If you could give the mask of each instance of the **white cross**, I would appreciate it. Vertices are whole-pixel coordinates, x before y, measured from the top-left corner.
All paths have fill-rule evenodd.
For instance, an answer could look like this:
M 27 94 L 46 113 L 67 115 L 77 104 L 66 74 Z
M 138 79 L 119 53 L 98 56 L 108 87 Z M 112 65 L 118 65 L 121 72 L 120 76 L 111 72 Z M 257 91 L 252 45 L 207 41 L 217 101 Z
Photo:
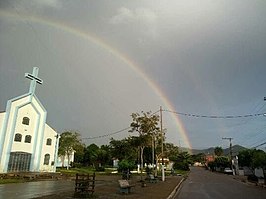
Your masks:
M 36 83 L 42 84 L 43 82 L 43 80 L 39 78 L 38 77 L 38 73 L 39 69 L 38 67 L 34 67 L 33 70 L 32 74 L 26 73 L 25 72 L 25 77 L 31 80 L 30 89 L 29 87 L 29 92 L 32 96 L 34 94 L 36 86 Z

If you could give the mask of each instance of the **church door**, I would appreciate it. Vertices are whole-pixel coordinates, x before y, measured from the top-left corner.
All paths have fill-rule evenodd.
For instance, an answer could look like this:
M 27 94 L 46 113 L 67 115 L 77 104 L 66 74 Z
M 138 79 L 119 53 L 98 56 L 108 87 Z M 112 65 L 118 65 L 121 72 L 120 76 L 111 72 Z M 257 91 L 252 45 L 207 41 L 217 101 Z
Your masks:
M 31 158 L 31 154 L 30 153 L 22 152 L 11 152 L 10 155 L 8 166 L 8 172 L 22 172 L 29 171 L 30 169 Z

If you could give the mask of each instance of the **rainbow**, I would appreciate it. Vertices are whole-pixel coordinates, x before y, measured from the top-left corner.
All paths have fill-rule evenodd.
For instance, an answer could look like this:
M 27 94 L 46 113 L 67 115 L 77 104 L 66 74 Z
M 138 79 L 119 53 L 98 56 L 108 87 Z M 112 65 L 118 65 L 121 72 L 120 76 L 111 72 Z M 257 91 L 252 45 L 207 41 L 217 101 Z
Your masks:
M 78 29 L 75 27 L 60 21 L 53 20 L 46 18 L 41 18 L 36 16 L 14 13 L 8 11 L 0 9 L 0 16 L 8 18 L 14 18 L 17 20 L 27 20 L 32 22 L 37 23 L 43 24 L 48 26 L 54 28 L 67 32 L 88 41 L 100 47 L 109 52 L 114 56 L 119 59 L 131 68 L 135 72 L 142 77 L 149 86 L 162 101 L 167 108 L 171 110 L 175 110 L 173 105 L 160 88 L 149 76 L 142 71 L 140 66 L 139 66 L 131 59 L 127 55 L 123 54 L 96 36 L 88 32 Z M 183 141 L 185 146 L 191 149 L 191 145 L 185 129 L 181 121 L 176 114 L 172 114 L 172 118 L 174 121 Z

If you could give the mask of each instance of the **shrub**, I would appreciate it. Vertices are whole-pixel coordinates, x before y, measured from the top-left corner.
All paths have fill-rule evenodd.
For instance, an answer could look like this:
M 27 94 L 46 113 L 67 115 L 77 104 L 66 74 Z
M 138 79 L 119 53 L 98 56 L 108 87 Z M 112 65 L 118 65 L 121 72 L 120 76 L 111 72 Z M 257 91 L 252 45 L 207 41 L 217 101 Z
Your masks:
M 100 167 L 96 167 L 95 170 L 98 172 L 104 172 L 105 170 L 105 168 L 101 166 Z
M 249 175 L 248 177 L 248 181 L 254 182 L 258 182 L 258 177 L 254 175 Z
M 123 161 L 119 161 L 118 166 L 118 171 L 121 172 L 134 169 L 135 167 L 135 166 L 134 162 L 127 160 L 121 160 Z
M 152 174 L 153 170 L 153 168 L 146 167 L 145 170 L 147 174 Z
M 173 166 L 174 169 L 185 170 L 185 171 L 189 171 L 189 164 L 184 162 L 175 162 Z

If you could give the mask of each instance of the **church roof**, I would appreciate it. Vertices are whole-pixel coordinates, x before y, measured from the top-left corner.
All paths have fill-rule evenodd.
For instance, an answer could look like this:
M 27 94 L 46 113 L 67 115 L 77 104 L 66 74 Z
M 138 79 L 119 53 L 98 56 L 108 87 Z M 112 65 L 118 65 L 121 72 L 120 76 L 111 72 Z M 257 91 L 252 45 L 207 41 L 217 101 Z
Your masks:
M 11 104 L 13 102 L 29 96 L 31 95 L 31 93 L 28 93 L 24 94 L 20 96 L 16 97 L 12 99 L 8 100 L 8 104 Z M 43 110 L 44 111 L 46 112 L 46 110 L 40 101 L 34 93 L 33 96 L 34 98 Z M 31 100 L 30 102 L 32 102 Z

